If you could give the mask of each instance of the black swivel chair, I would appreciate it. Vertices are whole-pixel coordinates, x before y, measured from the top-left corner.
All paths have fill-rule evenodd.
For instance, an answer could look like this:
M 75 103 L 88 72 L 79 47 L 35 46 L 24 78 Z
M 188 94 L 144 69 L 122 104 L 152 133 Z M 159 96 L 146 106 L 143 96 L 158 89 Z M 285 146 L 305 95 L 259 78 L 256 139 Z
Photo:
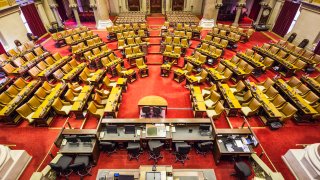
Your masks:
M 75 159 L 73 164 L 72 164 L 69 166 L 72 171 L 76 173 L 80 176 L 80 179 L 83 179 L 84 176 L 91 176 L 90 172 L 92 168 L 92 166 L 90 164 L 89 156 L 82 155 L 78 155 Z
M 136 159 L 138 162 L 139 158 L 139 157 L 141 153 L 141 148 L 139 143 L 129 142 L 128 145 L 127 149 L 129 158 L 129 160 Z
M 73 161 L 72 157 L 68 156 L 61 156 L 57 162 L 55 163 L 50 163 L 49 166 L 50 166 L 52 170 L 56 172 L 56 176 L 58 177 L 62 176 L 67 178 L 65 179 L 68 179 L 68 177 L 72 172 L 69 167 L 69 164 L 70 166 L 72 159 Z
M 153 117 L 160 118 L 162 118 L 161 114 L 162 112 L 162 108 L 158 107 L 153 107 Z
M 297 34 L 298 33 L 293 33 L 288 37 L 287 41 L 291 43 L 292 43 L 295 38 L 296 38 Z
M 113 153 L 117 152 L 116 151 L 116 147 L 115 143 L 111 142 L 100 142 L 100 147 L 103 152 L 107 152 L 109 156 Z
M 174 162 L 182 162 L 183 165 L 185 161 L 185 160 L 189 159 L 188 156 L 189 153 L 191 149 L 191 146 L 188 144 L 184 142 L 180 142 L 175 144 L 176 148 L 176 152 L 175 153 L 176 157 L 176 161 Z
M 198 154 L 202 154 L 204 156 L 210 151 L 213 145 L 214 144 L 210 141 L 206 142 L 198 143 L 196 147 L 196 151 Z
M 146 114 L 144 116 L 145 118 L 149 118 L 151 113 L 151 108 L 148 106 L 143 106 L 142 109 L 142 113 Z
M 149 158 L 150 159 L 148 160 L 153 159 L 155 164 L 159 161 L 157 160 L 164 157 L 161 154 L 161 150 L 164 144 L 164 143 L 159 142 L 161 141 L 149 141 L 148 144 L 150 151 Z
M 250 175 L 251 177 L 252 172 L 251 174 L 251 170 L 250 168 L 245 162 L 241 161 L 240 162 L 236 162 L 234 166 L 235 172 L 230 175 L 238 177 L 241 180 L 247 180 Z
M 307 39 L 302 40 L 299 44 L 298 47 L 303 48 L 304 48 L 309 44 L 309 40 Z

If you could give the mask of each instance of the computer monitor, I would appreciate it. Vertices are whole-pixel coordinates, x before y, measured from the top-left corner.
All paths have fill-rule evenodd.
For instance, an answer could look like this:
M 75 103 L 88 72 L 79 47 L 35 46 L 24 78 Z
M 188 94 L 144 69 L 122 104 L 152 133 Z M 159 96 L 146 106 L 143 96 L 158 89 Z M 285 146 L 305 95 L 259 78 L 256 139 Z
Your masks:
M 199 127 L 199 131 L 202 132 L 209 132 L 210 130 L 210 125 L 204 124 L 200 124 Z
M 79 136 L 80 141 L 84 143 L 91 143 L 92 142 L 92 138 L 94 137 L 90 136 Z
M 107 133 L 110 134 L 117 134 L 117 125 L 107 125 L 106 128 Z
M 125 134 L 135 134 L 135 126 L 133 125 L 126 125 L 124 126 L 125 130 Z
M 71 143 L 75 144 L 73 143 L 78 143 L 78 140 L 76 136 L 74 135 L 70 136 L 65 136 L 65 140 L 66 138 L 67 142 Z

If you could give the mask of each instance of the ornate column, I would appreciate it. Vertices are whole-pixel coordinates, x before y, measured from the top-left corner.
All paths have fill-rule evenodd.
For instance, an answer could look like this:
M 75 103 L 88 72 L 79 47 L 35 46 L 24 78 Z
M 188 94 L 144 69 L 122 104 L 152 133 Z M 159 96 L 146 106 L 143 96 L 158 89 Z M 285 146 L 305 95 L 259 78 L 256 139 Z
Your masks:
M 89 3 L 90 8 L 94 9 L 93 10 L 96 24 L 96 27 L 99 19 L 99 15 L 97 9 L 96 1 L 94 0 L 90 0 L 90 5 Z
M 42 3 L 38 3 L 36 4 L 39 15 L 47 31 L 48 29 L 49 27 L 50 29 L 50 23 L 48 19 L 47 15 L 44 8 L 44 4 Z
M 72 10 L 76 21 L 77 22 L 77 26 L 80 27 L 81 25 L 81 23 L 78 12 L 78 7 L 77 2 L 76 4 L 74 0 L 69 0 L 69 6 Z
M 214 16 L 216 1 L 219 1 L 217 0 L 206 0 L 205 3 L 205 7 L 203 15 L 203 17 L 200 22 L 199 25 L 205 28 L 210 28 L 214 27 L 215 22 L 214 20 Z
M 222 0 L 217 1 L 217 4 L 215 6 L 214 16 L 213 17 L 215 26 L 217 23 L 217 19 L 220 7 L 222 7 L 223 3 L 222 5 Z
M 50 8 L 48 0 L 44 0 L 42 1 L 44 10 L 50 23 L 53 22 L 57 21 L 56 20 L 52 11 L 51 12 L 51 8 Z
M 259 24 L 260 19 L 263 11 L 266 6 L 268 6 L 268 3 L 265 1 L 261 1 L 260 3 L 261 7 L 257 18 L 255 22 L 254 23 L 255 25 Z
M 236 9 L 236 16 L 234 21 L 232 25 L 234 26 L 238 26 L 239 24 L 238 23 L 242 12 L 242 8 L 245 7 L 246 3 L 245 5 L 245 2 L 239 1 L 241 2 L 238 2 Z
M 112 21 L 109 18 L 109 7 L 108 0 L 96 0 L 96 4 L 98 13 L 99 15 L 99 19 L 97 29 L 106 29 L 104 28 L 109 27 L 113 25 Z
M 60 27 L 63 27 L 63 24 L 60 18 L 60 16 L 57 8 L 58 6 L 56 2 L 54 1 L 56 0 L 49 0 L 49 5 L 51 9 L 52 10 L 54 15 L 57 22 Z

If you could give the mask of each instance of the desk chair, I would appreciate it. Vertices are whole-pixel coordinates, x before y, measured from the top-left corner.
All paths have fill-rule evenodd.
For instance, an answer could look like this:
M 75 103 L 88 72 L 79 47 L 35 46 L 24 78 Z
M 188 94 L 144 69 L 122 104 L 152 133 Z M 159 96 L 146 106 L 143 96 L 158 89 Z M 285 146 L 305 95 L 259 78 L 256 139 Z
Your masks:
M 262 91 L 264 92 L 270 87 L 274 85 L 275 83 L 272 79 L 268 78 L 266 80 L 260 83 L 257 83 L 257 87 Z
M 111 154 L 116 152 L 116 144 L 112 142 L 100 142 L 100 147 L 103 152 L 107 152 L 108 156 L 112 155 Z
M 144 116 L 145 118 L 149 118 L 151 114 L 151 108 L 148 106 L 143 106 L 142 109 L 142 113 L 146 114 L 141 116 Z
M 59 160 L 55 163 L 50 163 L 49 165 L 53 171 L 54 170 L 56 173 L 57 177 L 63 176 L 64 178 L 65 176 L 67 180 L 68 178 L 68 177 L 72 172 L 69 167 L 70 163 L 71 165 L 72 157 L 68 156 L 61 156 Z
M 189 159 L 188 156 L 189 151 L 190 153 L 191 147 L 191 146 L 185 142 L 179 142 L 175 144 L 176 148 L 176 153 L 175 151 L 176 158 L 175 162 L 182 162 L 183 165 L 185 161 L 185 160 Z
M 243 114 L 247 117 L 255 115 L 258 111 L 261 106 L 261 105 L 257 99 L 253 98 L 247 103 L 245 103 L 241 104 L 242 108 L 241 109 L 242 114 Z
M 210 151 L 213 145 L 213 142 L 210 141 L 206 142 L 198 143 L 196 146 L 196 150 L 197 154 L 202 154 L 204 156 Z
M 245 180 L 252 174 L 251 171 L 250 167 L 244 162 L 242 161 L 238 162 L 236 162 L 234 166 L 235 172 L 231 174 L 231 176 L 235 176 L 239 178 L 241 180 Z
M 140 154 L 141 154 L 141 150 L 140 143 L 129 142 L 128 145 L 127 149 L 129 158 L 129 160 L 134 159 L 136 159 L 138 162 L 139 158 Z
M 152 140 L 148 142 L 149 150 L 150 148 L 149 160 L 152 159 L 153 159 L 155 164 L 159 161 L 157 160 L 164 157 L 161 154 L 161 148 L 163 147 L 164 143 L 162 143 L 159 141 L 152 141 Z
M 153 117 L 158 118 L 162 118 L 161 114 L 162 112 L 162 108 L 158 107 L 153 107 Z
M 73 164 L 72 164 L 68 167 L 74 172 L 80 176 L 80 179 L 83 179 L 84 176 L 91 176 L 90 172 L 92 168 L 92 166 L 90 164 L 89 156 L 82 155 L 78 155 L 74 160 Z

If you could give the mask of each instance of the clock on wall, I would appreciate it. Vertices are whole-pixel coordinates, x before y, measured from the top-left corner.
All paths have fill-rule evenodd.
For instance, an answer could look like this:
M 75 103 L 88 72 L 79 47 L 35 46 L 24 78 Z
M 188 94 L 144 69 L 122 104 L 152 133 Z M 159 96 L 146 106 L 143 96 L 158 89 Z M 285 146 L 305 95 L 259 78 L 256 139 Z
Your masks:
M 267 6 L 265 7 L 264 8 L 262 12 L 262 14 L 260 20 L 258 24 L 261 25 L 266 25 L 268 20 L 271 13 L 271 8 Z
M 264 16 L 269 16 L 270 12 L 270 9 L 266 8 L 265 8 L 262 13 L 262 16 L 266 17 Z

